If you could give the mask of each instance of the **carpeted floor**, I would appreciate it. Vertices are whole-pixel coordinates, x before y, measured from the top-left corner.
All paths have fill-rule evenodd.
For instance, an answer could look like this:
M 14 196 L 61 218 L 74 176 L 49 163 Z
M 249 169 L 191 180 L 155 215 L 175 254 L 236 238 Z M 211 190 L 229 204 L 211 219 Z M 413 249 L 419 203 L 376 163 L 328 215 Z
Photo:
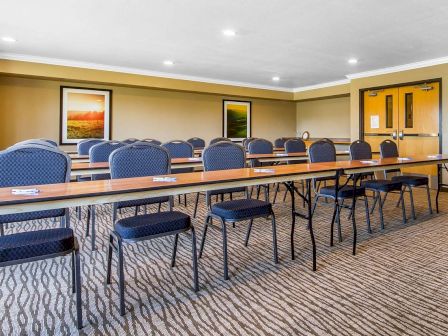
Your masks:
M 290 224 L 289 199 L 274 206 L 277 219 L 280 265 L 274 265 L 272 258 L 271 222 L 260 219 L 255 222 L 249 246 L 243 246 L 247 222 L 238 223 L 235 229 L 228 225 L 230 281 L 222 279 L 222 248 L 220 231 L 209 230 L 204 255 L 199 263 L 200 291 L 194 294 L 192 288 L 191 253 L 190 236 L 180 236 L 176 268 L 170 269 L 172 237 L 125 246 L 126 314 L 123 318 L 118 314 L 118 292 L 115 257 L 113 264 L 113 284 L 105 287 L 106 243 L 111 224 L 110 206 L 101 206 L 98 211 L 97 251 L 90 251 L 90 237 L 85 238 L 85 211 L 81 223 L 72 215 L 72 223 L 81 244 L 84 327 L 80 335 L 380 335 L 448 335 L 448 194 L 441 194 L 441 214 L 428 215 L 425 193 L 416 191 L 417 221 L 410 220 L 405 226 L 401 222 L 401 210 L 395 207 L 392 195 L 385 207 L 386 231 L 380 232 L 377 211 L 372 217 L 373 234 L 367 234 L 363 206 L 360 201 L 357 211 L 359 241 L 357 256 L 351 256 L 351 222 L 347 220 L 347 211 L 342 212 L 342 220 L 344 241 L 329 248 L 329 224 L 333 208 L 323 205 L 318 206 L 314 222 L 318 255 L 318 272 L 311 271 L 310 237 L 303 220 L 299 220 L 296 232 L 296 260 L 291 261 L 289 244 Z M 75 299 L 70 286 L 70 256 L 0 269 L 0 285 L 1 333 L 5 335 L 66 335 L 78 333 L 75 326 Z M 56 226 L 52 219 L 11 225 L 6 233 Z M 199 218 L 194 222 L 200 242 L 205 211 L 201 202 Z M 190 195 L 188 210 L 176 203 L 176 209 L 192 213 L 194 195 Z

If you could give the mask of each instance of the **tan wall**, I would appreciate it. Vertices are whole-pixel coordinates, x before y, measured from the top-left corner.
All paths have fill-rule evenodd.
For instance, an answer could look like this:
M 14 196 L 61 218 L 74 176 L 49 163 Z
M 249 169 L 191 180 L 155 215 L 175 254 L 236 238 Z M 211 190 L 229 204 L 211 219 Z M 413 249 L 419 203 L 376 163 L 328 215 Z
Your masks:
M 113 89 L 112 124 L 112 134 L 114 139 L 137 138 L 150 137 L 165 141 L 173 139 L 186 139 L 193 136 L 201 136 L 207 141 L 222 134 L 222 98 L 232 98 L 227 96 L 135 88 L 85 84 L 59 81 L 0 76 L 0 149 L 24 139 L 41 137 L 59 140 L 60 85 Z M 273 140 L 277 137 L 286 136 L 294 136 L 296 123 L 296 102 L 250 99 L 252 103 L 252 135 Z
M 331 98 L 298 102 L 296 107 L 297 111 L 297 128 L 298 134 L 302 134 L 305 131 L 309 131 L 312 138 L 320 138 L 324 137 L 337 138 L 350 138 L 350 97 L 345 97 Z

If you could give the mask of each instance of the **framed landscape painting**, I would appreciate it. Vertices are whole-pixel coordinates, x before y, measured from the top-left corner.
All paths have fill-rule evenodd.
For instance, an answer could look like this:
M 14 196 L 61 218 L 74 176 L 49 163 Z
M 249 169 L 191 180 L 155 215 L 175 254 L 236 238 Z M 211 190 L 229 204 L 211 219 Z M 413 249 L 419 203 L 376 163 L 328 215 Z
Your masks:
M 251 136 L 251 102 L 247 101 L 237 101 L 223 100 L 223 136 L 229 138 L 233 141 L 241 141 L 246 138 Z
M 107 140 L 111 140 L 111 102 L 112 90 L 67 87 L 61 86 L 61 117 L 60 144 L 77 144 L 81 139 L 94 138 Z

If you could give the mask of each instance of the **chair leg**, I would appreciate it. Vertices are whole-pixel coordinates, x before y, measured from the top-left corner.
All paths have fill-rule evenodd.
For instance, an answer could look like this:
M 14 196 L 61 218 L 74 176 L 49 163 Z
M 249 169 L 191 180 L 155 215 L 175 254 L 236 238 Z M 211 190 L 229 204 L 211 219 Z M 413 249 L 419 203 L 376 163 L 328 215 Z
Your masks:
M 4 236 L 4 224 L 2 223 L 0 223 L 0 236 Z
M 162 203 L 158 203 L 158 213 L 162 212 L 161 211 L 161 209 Z
M 107 267 L 106 280 L 106 284 L 110 284 L 111 282 L 111 273 L 112 255 L 114 247 L 113 242 L 113 237 L 112 233 L 109 237 L 109 242 L 107 258 Z
M 96 210 L 95 205 L 92 205 L 91 208 L 91 248 L 93 252 L 96 248 L 95 244 L 96 232 L 95 225 L 96 227 Z
M 77 208 L 76 206 L 76 211 L 79 222 L 81 219 L 81 215 L 82 213 L 81 208 L 79 205 Z
M 231 192 L 229 196 L 231 201 L 232 199 L 233 201 L 233 193 Z
M 75 253 L 73 250 L 71 258 L 71 263 L 72 279 L 72 293 L 76 293 L 76 281 L 75 258 Z
M 90 229 L 91 213 L 91 208 L 90 204 L 87 208 L 87 214 L 86 229 L 85 236 L 88 237 L 89 235 Z
M 312 216 L 314 216 L 314 213 L 317 206 L 318 201 L 320 197 L 321 196 L 316 195 L 314 200 L 314 204 L 312 212 Z
M 429 184 L 426 185 L 427 198 L 428 202 L 429 214 L 432 214 L 433 213 L 432 209 L 431 198 L 429 186 Z
M 341 222 L 340 218 L 341 210 L 341 209 L 338 205 L 337 212 L 336 220 L 338 232 L 338 237 L 340 244 L 342 241 L 342 235 Z
M 371 209 L 370 214 L 373 214 L 373 212 L 376 206 L 378 200 L 377 196 L 377 192 L 375 190 L 374 195 L 374 202 Z
M 199 199 L 199 193 L 200 192 L 196 193 L 195 205 L 194 207 L 193 218 L 196 218 L 198 205 Z
M 179 193 L 178 198 L 178 203 L 180 206 L 181 202 L 181 196 Z
M 365 194 L 364 198 L 365 208 L 366 215 L 366 219 L 368 232 L 369 233 L 371 234 L 372 232 L 370 220 L 369 208 L 367 196 Z
M 139 208 L 141 207 L 137 206 L 135 208 L 134 216 L 137 216 L 140 209 Z
M 148 211 L 148 206 L 146 203 L 143 207 L 144 211 L 144 215 L 146 215 Z M 159 203 L 159 211 L 157 212 L 160 212 L 160 209 L 161 203 Z
M 403 224 L 406 224 L 407 221 L 406 214 L 404 199 L 404 198 L 405 197 L 401 197 L 402 213 L 402 220 Z M 400 194 L 402 196 L 403 192 L 403 189 L 401 189 Z
M 398 207 L 400 205 L 401 201 L 401 200 L 404 196 L 404 193 L 400 193 L 400 197 L 398 201 L 397 202 L 396 207 Z
M 220 219 L 222 227 L 223 243 L 223 254 L 224 274 L 224 279 L 227 280 L 229 279 L 228 270 L 228 263 L 227 244 L 227 234 L 226 225 L 225 221 L 221 218 Z
M 119 237 L 117 242 L 118 248 L 118 262 L 119 288 L 120 310 L 120 315 L 123 316 L 125 315 L 125 302 L 124 297 L 125 291 L 124 266 L 124 262 L 123 247 L 122 242 L 120 238 Z
M 274 212 L 271 212 L 272 229 L 273 241 L 273 255 L 274 263 L 277 264 L 279 263 L 278 258 L 277 238 L 276 221 Z
M 187 196 L 188 195 L 184 194 L 184 205 L 186 208 L 187 204 Z
M 175 234 L 173 245 L 173 248 L 171 260 L 171 267 L 173 267 L 175 266 L 175 262 L 177 249 L 178 239 L 179 235 L 177 234 Z
M 377 191 L 378 204 L 380 220 L 380 224 L 381 230 L 384 230 L 385 226 L 384 225 L 383 206 L 384 202 L 382 200 L 380 191 Z
M 201 240 L 199 255 L 199 258 L 203 257 L 202 256 L 203 251 L 205 243 L 206 236 L 208 228 L 208 222 L 210 218 L 210 217 L 208 214 L 205 220 L 205 223 L 203 233 Z
M 334 225 L 336 218 L 336 217 L 338 210 L 338 205 L 335 200 L 333 212 L 332 219 L 330 227 L 331 231 L 330 234 L 330 246 L 333 246 L 334 244 Z
M 256 190 L 256 196 L 257 194 L 256 199 L 259 199 L 260 193 L 260 187 L 261 186 L 257 185 Z
M 248 226 L 248 230 L 247 231 L 244 245 L 247 247 L 248 245 L 250 235 L 253 223 L 253 219 L 251 219 Z
M 78 329 L 82 329 L 83 325 L 82 316 L 82 309 L 81 298 L 82 300 L 81 291 L 82 286 L 81 279 L 81 275 L 80 258 L 79 251 L 77 248 L 74 253 L 75 265 L 75 271 L 76 293 L 76 300 L 77 322 L 77 327 Z
M 412 217 L 414 220 L 416 219 L 414 203 L 412 187 L 408 186 L 410 198 L 411 207 L 411 211 Z
M 276 186 L 274 193 L 273 202 L 271 203 L 275 204 L 278 192 L 279 192 L 280 184 L 281 183 L 277 183 Z
M 196 236 L 194 227 L 192 225 L 191 230 L 192 242 L 192 257 L 193 277 L 193 287 L 195 292 L 198 292 L 199 290 L 198 268 L 197 253 L 196 240 Z

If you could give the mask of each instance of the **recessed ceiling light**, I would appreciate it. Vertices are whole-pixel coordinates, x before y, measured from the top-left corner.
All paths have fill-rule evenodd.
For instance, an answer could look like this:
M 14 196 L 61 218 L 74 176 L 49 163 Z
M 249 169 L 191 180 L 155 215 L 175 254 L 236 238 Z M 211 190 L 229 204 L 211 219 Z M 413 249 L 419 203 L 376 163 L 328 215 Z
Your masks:
M 355 58 L 350 58 L 348 61 L 349 64 L 357 64 L 358 62 L 359 61 Z
M 174 62 L 170 60 L 166 60 L 162 63 L 167 66 L 170 66 L 174 65 Z
M 280 79 L 280 77 L 276 76 L 272 77 L 272 80 L 275 81 L 279 81 Z
M 236 35 L 236 31 L 231 29 L 226 29 L 222 31 L 222 34 L 225 36 L 232 37 Z
M 2 41 L 11 43 L 16 42 L 16 39 L 12 38 L 14 37 L 4 36 L 6 37 L 2 37 Z

